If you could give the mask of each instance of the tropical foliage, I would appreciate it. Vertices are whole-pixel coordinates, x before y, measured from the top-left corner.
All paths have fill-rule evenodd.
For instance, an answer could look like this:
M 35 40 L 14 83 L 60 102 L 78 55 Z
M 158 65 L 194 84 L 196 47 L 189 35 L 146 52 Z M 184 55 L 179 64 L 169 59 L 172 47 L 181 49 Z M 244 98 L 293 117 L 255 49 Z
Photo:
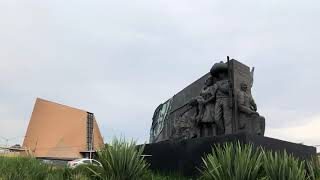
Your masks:
M 307 162 L 307 168 L 308 176 L 309 180 L 320 180 L 320 162 L 319 158 L 314 157 L 311 161 Z
M 98 167 L 94 169 L 90 169 L 99 179 L 114 180 L 132 180 L 141 179 L 142 176 L 147 173 L 149 165 L 145 162 L 142 156 L 143 154 L 143 147 L 137 147 L 134 141 L 127 142 L 126 140 L 122 139 L 114 139 L 111 144 L 107 147 L 98 152 L 98 159 L 101 163 L 103 167 Z
M 285 151 L 281 152 L 275 152 L 265 151 L 260 148 L 255 148 L 251 145 L 242 145 L 239 143 L 228 143 L 223 145 L 218 145 L 212 148 L 212 153 L 203 158 L 203 167 L 200 169 L 201 175 L 200 179 L 211 180 L 244 180 L 246 179 L 251 180 L 255 179 L 262 180 L 320 180 L 320 169 L 319 160 L 315 159 L 306 162 L 298 159 L 289 154 Z
M 305 167 L 305 163 L 304 161 L 300 161 L 287 153 L 286 151 L 282 152 L 264 152 L 263 150 L 263 156 L 264 158 L 263 169 L 265 173 L 266 179 L 273 180 L 301 180 L 306 179 L 307 176 Z
M 258 151 L 254 150 L 251 145 L 246 145 L 242 146 L 239 142 L 235 144 L 229 144 L 219 145 L 212 149 L 212 153 L 208 155 L 204 160 L 203 158 L 204 167 L 201 171 L 202 176 L 201 179 L 226 180 L 254 180 L 258 179 L 262 164 L 262 154 Z

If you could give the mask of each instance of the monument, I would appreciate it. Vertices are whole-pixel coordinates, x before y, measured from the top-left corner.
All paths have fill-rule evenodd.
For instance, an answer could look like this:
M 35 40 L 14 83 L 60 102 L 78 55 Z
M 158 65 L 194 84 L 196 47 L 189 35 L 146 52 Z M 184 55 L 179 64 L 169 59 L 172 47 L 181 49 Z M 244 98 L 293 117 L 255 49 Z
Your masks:
M 156 110 L 153 117 L 153 121 L 150 134 L 150 143 L 158 142 L 168 140 L 177 140 L 201 137 L 209 137 L 245 132 L 258 135 L 264 135 L 265 125 L 265 119 L 257 111 L 257 106 L 252 96 L 251 91 L 253 84 L 254 67 L 251 71 L 249 67 L 233 59 L 228 61 L 224 62 L 215 63 L 207 74 L 167 101 L 159 106 Z
M 227 58 L 226 62 L 221 61 L 214 64 L 208 73 L 157 107 L 153 115 L 150 133 L 150 143 L 145 146 L 144 153 L 150 155 L 147 159 L 151 165 L 151 168 L 158 171 L 171 171 L 179 172 L 185 175 L 193 175 L 197 170 L 195 169 L 201 165 L 201 158 L 206 154 L 210 153 L 213 146 L 221 143 L 238 141 L 245 144 L 251 143 L 255 147 L 262 147 L 267 150 L 280 151 L 286 150 L 289 153 L 301 159 L 307 159 L 316 154 L 316 149 L 313 147 L 288 142 L 271 138 L 264 137 L 265 127 L 265 118 L 258 113 L 258 109 L 251 92 L 254 82 L 254 69 L 234 59 Z

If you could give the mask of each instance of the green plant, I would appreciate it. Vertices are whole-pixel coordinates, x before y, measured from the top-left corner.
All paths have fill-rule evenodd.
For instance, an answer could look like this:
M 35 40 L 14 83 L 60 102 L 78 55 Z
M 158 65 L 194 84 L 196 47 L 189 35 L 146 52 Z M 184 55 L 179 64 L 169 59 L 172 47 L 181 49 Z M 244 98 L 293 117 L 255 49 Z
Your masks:
M 188 179 L 188 178 L 182 176 L 182 175 L 175 173 L 166 173 L 154 172 L 150 171 L 144 175 L 141 179 L 144 180 L 189 180 L 189 179 L 191 180 L 191 178 Z
M 50 170 L 51 169 L 47 166 L 49 165 L 42 164 L 37 160 L 35 158 L 21 157 L 0 157 L 0 179 L 13 180 L 21 179 L 28 180 L 41 180 L 45 179 Z
M 64 167 L 62 167 L 56 168 L 51 166 L 50 168 L 49 166 L 49 171 L 45 179 L 46 180 L 71 180 L 72 170 L 68 168 Z
M 97 177 L 101 179 L 116 180 L 132 180 L 141 179 L 141 177 L 147 173 L 148 165 L 144 160 L 142 156 L 143 151 L 143 147 L 137 148 L 135 142 L 131 141 L 132 142 L 126 142 L 125 139 L 113 139 L 110 145 L 107 146 L 98 152 L 98 159 L 101 163 L 103 167 L 96 167 L 95 169 L 89 168 L 95 175 Z
M 262 155 L 260 149 L 253 149 L 252 145 L 243 145 L 239 143 L 227 143 L 223 145 L 217 145 L 212 149 L 212 153 L 203 158 L 203 163 L 204 165 L 202 169 L 200 169 L 201 175 L 200 179 L 209 180 L 242 180 L 255 180 L 259 178 L 259 174 L 261 170 L 262 160 Z
M 0 157 L 0 180 L 4 179 L 5 180 L 45 180 L 84 180 L 91 179 L 90 175 L 94 174 L 86 167 L 80 167 L 72 169 L 65 167 L 57 167 L 41 163 L 40 161 L 34 158 L 28 157 Z
M 90 170 L 89 167 L 92 167 L 88 165 L 81 165 L 73 169 L 71 169 L 67 167 L 60 167 L 56 168 L 47 176 L 51 178 L 47 178 L 51 180 L 53 180 L 57 179 L 66 180 L 80 180 L 95 179 L 94 177 L 93 179 L 93 174 Z
M 320 163 L 318 157 L 313 157 L 309 162 L 308 160 L 307 165 L 308 179 L 311 180 L 320 180 Z
M 273 180 L 301 180 L 306 179 L 306 172 L 305 165 L 304 161 L 301 161 L 289 154 L 285 151 L 281 152 L 267 152 L 263 151 L 263 168 L 265 173 L 266 179 Z

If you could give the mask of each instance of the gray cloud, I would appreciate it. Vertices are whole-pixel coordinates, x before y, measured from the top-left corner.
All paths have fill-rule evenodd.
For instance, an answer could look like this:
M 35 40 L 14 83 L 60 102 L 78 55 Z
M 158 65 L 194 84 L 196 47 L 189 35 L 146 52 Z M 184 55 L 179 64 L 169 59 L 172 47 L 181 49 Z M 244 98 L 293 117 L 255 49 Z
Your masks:
M 1 122 L 0 135 L 7 137 L 17 136 L 25 132 L 35 98 L 39 97 L 88 110 L 96 114 L 102 132 L 107 141 L 115 135 L 123 135 L 143 142 L 147 140 L 153 111 L 158 104 L 169 98 L 208 71 L 213 63 L 224 59 L 228 55 L 256 68 L 256 75 L 254 93 L 262 114 L 267 117 L 267 128 L 276 129 L 304 124 L 312 117 L 320 115 L 317 107 L 320 96 L 317 91 L 320 87 L 318 68 L 320 64 L 316 59 L 319 55 L 318 46 L 320 25 L 316 20 L 320 14 L 318 1 L 203 1 L 142 1 L 42 1 L 38 0 L 24 1 L 13 1 L 5 0 L 0 2 L 0 72 Z

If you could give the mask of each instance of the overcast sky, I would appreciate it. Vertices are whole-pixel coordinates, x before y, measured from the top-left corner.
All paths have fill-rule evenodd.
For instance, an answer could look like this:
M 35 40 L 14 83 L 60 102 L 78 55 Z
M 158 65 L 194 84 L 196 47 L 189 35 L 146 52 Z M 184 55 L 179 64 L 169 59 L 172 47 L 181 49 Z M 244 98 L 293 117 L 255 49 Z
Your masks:
M 95 0 L 0 0 L 0 137 L 13 138 L 9 143 L 21 142 L 24 135 L 37 97 L 94 112 L 101 131 L 107 143 L 114 136 L 123 136 L 143 142 L 149 140 L 149 130 L 154 109 L 163 102 L 207 72 L 215 62 L 225 60 L 227 55 L 248 65 L 256 67 L 253 93 L 258 105 L 259 112 L 266 117 L 266 136 L 312 145 L 320 144 L 320 113 L 319 109 L 320 93 L 319 51 L 320 33 L 320 1 L 270 0 L 253 1 L 207 0 L 194 1 L 164 0 L 117 1 Z

